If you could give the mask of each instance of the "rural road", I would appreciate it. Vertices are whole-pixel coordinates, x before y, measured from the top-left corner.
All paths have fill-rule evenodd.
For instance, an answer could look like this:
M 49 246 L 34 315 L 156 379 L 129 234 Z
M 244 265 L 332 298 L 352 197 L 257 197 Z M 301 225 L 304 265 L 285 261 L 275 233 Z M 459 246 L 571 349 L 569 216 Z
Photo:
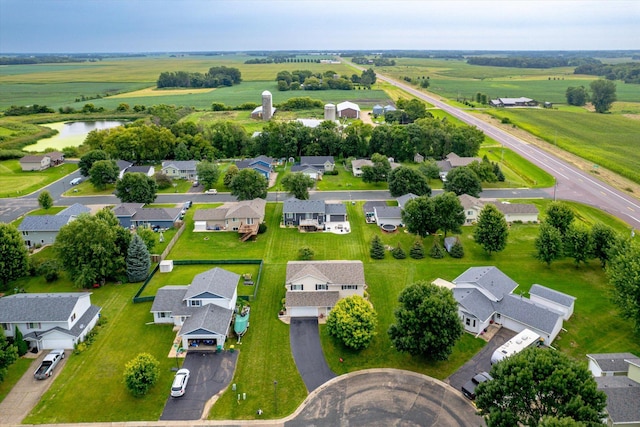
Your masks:
M 559 199 L 576 201 L 596 207 L 626 222 L 634 229 L 640 228 L 640 202 L 627 194 L 603 182 L 587 173 L 547 152 L 516 137 L 458 108 L 454 107 L 408 85 L 382 75 L 378 74 L 377 78 L 402 89 L 415 96 L 439 108 L 466 123 L 477 127 L 490 137 L 546 171 L 556 178 L 556 188 L 551 190 L 551 195 Z M 365 68 L 354 66 L 361 70 Z

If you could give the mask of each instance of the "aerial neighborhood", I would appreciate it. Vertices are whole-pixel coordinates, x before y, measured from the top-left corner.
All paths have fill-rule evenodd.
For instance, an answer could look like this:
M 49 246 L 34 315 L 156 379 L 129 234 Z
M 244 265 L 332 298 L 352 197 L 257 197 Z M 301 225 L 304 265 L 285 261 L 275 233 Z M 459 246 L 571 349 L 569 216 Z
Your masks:
M 113 67 L 114 88 L 70 99 L 51 93 L 51 108 L 20 98 L 5 106 L 0 99 L 0 425 L 220 421 L 241 425 L 250 419 L 278 425 L 640 425 L 639 246 L 637 152 L 603 146 L 575 129 L 592 126 L 611 129 L 627 146 L 629 133 L 638 135 L 637 89 L 622 61 L 640 52 L 623 53 L 603 71 L 595 66 L 609 56 L 582 52 L 572 62 L 551 52 L 528 60 L 514 53 L 292 52 L 141 54 L 140 57 L 2 56 L 2 76 L 43 61 L 41 78 L 68 61 L 69 81 L 81 81 L 73 67 Z M 34 146 L 53 122 L 85 124 L 82 142 Z M 609 81 L 626 79 L 621 103 L 600 105 L 601 92 L 611 95 Z M 131 83 L 122 67 L 144 74 L 163 68 L 152 87 Z M 459 77 L 492 74 L 503 85 L 497 90 L 479 78 Z

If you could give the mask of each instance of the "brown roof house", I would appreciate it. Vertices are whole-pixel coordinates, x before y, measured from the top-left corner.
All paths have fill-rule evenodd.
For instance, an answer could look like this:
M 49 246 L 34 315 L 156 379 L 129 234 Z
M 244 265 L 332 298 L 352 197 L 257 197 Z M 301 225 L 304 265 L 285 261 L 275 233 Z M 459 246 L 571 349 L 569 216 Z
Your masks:
M 477 222 L 479 214 L 487 203 L 494 204 L 499 211 L 505 216 L 505 220 L 509 223 L 520 221 L 524 223 L 529 222 L 537 222 L 539 212 L 536 206 L 532 204 L 512 204 L 508 202 L 503 202 L 482 200 L 466 194 L 458 196 L 458 197 L 464 209 L 465 215 L 465 225 L 471 225 Z
M 194 214 L 194 232 L 219 231 L 234 231 L 242 234 L 242 239 L 246 240 L 252 236 L 257 235 L 259 224 L 264 221 L 266 203 L 265 199 L 258 198 L 251 200 L 224 203 L 222 206 L 212 209 L 199 209 Z
M 46 155 L 29 155 L 21 158 L 19 162 L 23 171 L 39 171 L 47 169 L 51 166 L 51 158 Z
M 287 314 L 291 317 L 325 317 L 335 305 L 339 299 L 354 295 L 363 296 L 366 288 L 363 265 L 362 261 L 354 261 L 334 260 L 332 261 L 291 261 L 287 263 L 285 284 L 286 290 L 286 299 L 285 305 Z

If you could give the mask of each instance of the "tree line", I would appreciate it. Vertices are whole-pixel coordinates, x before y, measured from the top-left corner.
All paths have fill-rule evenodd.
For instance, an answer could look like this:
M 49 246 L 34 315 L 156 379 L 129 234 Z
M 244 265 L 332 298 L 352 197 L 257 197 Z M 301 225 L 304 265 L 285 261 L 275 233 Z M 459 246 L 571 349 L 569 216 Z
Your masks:
M 375 66 L 395 66 L 397 62 L 393 59 L 383 57 L 368 58 L 364 56 L 355 56 L 351 59 L 354 64 L 365 65 L 372 64 Z
M 610 64 L 604 64 L 599 61 L 596 63 L 592 63 L 581 65 L 575 68 L 574 74 L 582 74 L 600 76 L 608 80 L 621 80 L 627 83 L 640 83 L 640 64 L 636 63 Z
M 314 73 L 309 70 L 297 70 L 290 72 L 286 70 L 278 72 L 275 79 L 277 83 L 279 91 L 298 90 L 353 90 L 355 85 L 362 85 L 369 88 L 376 80 L 375 72 L 371 69 L 363 71 L 361 75 L 354 74 L 350 77 L 346 75 L 339 76 L 335 71 L 329 70 L 322 73 Z
M 471 65 L 522 68 L 547 68 L 564 67 L 570 65 L 570 62 L 568 58 L 558 57 L 523 57 L 519 56 L 497 57 L 490 57 L 475 56 L 467 58 L 467 63 Z
M 162 72 L 157 81 L 157 88 L 183 87 L 194 88 L 213 88 L 232 85 L 241 83 L 241 73 L 239 69 L 232 67 L 220 66 L 210 68 L 207 73 L 181 71 L 171 72 Z

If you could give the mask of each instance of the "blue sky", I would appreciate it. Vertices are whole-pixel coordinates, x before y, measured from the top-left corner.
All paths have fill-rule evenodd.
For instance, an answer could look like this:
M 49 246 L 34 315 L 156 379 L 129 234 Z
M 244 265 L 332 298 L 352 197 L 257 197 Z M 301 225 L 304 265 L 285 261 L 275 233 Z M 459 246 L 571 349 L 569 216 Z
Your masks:
M 489 1 L 477 0 L 455 1 L 407 1 L 359 0 L 355 1 L 189 0 L 0 0 L 0 52 L 164 52 L 187 51 L 296 50 L 334 51 L 360 49 L 536 50 L 585 50 L 640 49 L 640 1 L 517 0 Z

